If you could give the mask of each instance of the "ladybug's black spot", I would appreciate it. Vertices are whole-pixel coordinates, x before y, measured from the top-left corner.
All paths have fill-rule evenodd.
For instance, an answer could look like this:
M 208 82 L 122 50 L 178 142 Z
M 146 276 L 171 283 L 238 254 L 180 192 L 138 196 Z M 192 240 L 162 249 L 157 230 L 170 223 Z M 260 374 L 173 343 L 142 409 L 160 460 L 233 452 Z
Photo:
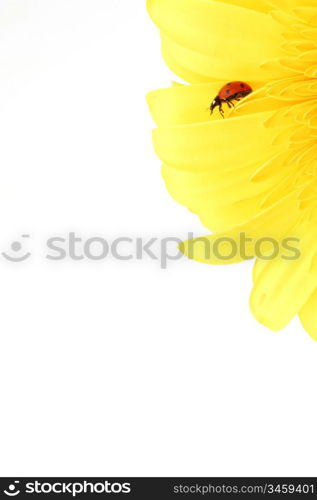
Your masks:
M 244 88 L 245 86 L 244 82 L 243 84 L 242 82 L 240 85 L 241 88 Z
M 230 94 L 230 89 L 227 89 L 226 92 L 228 94 Z

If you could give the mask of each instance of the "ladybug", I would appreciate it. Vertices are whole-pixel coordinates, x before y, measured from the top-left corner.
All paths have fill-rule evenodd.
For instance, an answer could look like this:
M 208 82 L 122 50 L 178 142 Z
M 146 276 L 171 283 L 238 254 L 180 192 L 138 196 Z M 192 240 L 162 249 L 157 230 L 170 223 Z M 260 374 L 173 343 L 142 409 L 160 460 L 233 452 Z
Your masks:
M 221 88 L 218 94 L 213 101 L 210 106 L 211 115 L 213 113 L 214 109 L 218 106 L 221 114 L 224 119 L 224 112 L 222 106 L 226 102 L 229 108 L 234 107 L 234 101 L 240 101 L 241 98 L 245 97 L 251 93 L 252 89 L 250 85 L 244 82 L 240 81 L 233 81 L 235 82 L 230 82 Z

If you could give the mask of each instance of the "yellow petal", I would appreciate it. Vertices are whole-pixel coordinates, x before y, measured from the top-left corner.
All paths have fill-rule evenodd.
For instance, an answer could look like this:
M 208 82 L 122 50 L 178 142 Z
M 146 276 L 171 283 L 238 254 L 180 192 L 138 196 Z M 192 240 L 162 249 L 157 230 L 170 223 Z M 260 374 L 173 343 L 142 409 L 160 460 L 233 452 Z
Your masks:
M 298 246 L 301 252 L 301 258 L 292 261 L 281 259 L 277 259 L 262 263 L 260 272 L 255 273 L 255 283 L 250 302 L 252 312 L 258 321 L 273 330 L 279 330 L 286 326 L 289 322 L 303 307 L 316 288 L 317 281 L 316 248 L 315 243 L 317 234 L 315 227 L 305 225 L 293 232 L 293 236 L 299 238 L 300 242 Z
M 164 165 L 162 169 L 162 174 L 169 192 L 176 200 L 201 217 L 203 224 L 211 230 L 231 227 L 236 224 L 240 223 L 273 204 L 279 199 L 284 197 L 290 189 L 291 178 L 286 185 L 286 179 L 294 174 L 294 170 L 282 168 L 269 170 L 257 168 L 257 164 L 249 164 L 243 165 L 237 164 L 236 168 L 218 169 L 195 173 L 183 171 Z M 267 165 L 274 164 L 272 159 Z M 258 176 L 253 175 L 259 170 Z M 275 158 L 276 164 L 279 158 Z
M 230 4 L 212 0 L 148 0 L 148 10 L 153 20 L 159 27 L 163 36 L 163 53 L 172 70 L 177 71 L 173 66 L 173 60 L 180 66 L 187 69 L 192 73 L 213 79 L 226 80 L 238 79 L 254 81 L 265 81 L 285 75 L 285 71 L 278 68 L 261 68 L 260 64 L 273 58 L 284 57 L 285 53 L 282 46 L 285 41 L 282 36 L 281 27 L 272 17 L 264 13 Z
M 179 247 L 182 252 L 189 258 L 202 263 L 216 265 L 225 265 L 237 263 L 254 258 L 254 245 L 247 234 L 246 238 L 244 233 L 237 233 L 235 230 L 215 234 L 187 240 L 181 243 Z M 243 246 L 243 252 L 241 252 L 241 243 L 242 239 L 245 243 Z
M 268 154 L 273 155 L 281 150 L 281 146 L 272 145 L 273 141 L 276 136 L 276 131 L 263 125 L 272 116 L 272 112 L 267 112 L 230 119 L 172 127 L 163 127 L 154 130 L 153 135 L 154 148 L 157 154 L 163 162 L 175 168 L 198 171 L 214 168 L 214 165 L 234 165 L 243 158 L 249 163 L 260 161 L 267 158 Z
M 301 310 L 299 314 L 300 319 L 302 324 L 305 329 L 313 339 L 317 341 L 317 289 L 316 289 Z
M 209 121 L 221 118 L 215 111 L 211 117 L 210 112 L 210 104 L 221 88 L 226 82 L 223 81 L 204 84 L 174 86 L 170 88 L 162 89 L 150 92 L 147 96 L 147 100 L 151 114 L 158 126 L 164 126 L 194 123 L 199 122 Z
M 231 229 L 206 236 L 185 241 L 180 248 L 186 256 L 197 261 L 210 264 L 230 264 L 240 262 L 255 256 L 257 245 L 261 244 L 260 248 L 262 253 L 267 253 L 270 255 L 272 251 L 270 242 L 260 241 L 264 234 L 268 238 L 273 238 L 278 242 L 293 229 L 298 219 L 298 210 L 296 206 L 294 194 L 277 202 L 272 206 L 246 221 L 246 222 Z M 214 247 L 215 243 L 218 245 L 216 254 Z M 232 251 L 236 248 L 236 252 Z M 285 252 L 285 255 L 290 255 Z
M 316 27 L 317 25 L 317 10 L 316 6 L 312 7 L 305 6 L 303 7 L 297 7 L 293 9 L 292 10 L 293 13 L 302 21 L 306 23 L 310 26 L 312 26 Z
M 231 5 L 236 5 L 240 7 L 246 8 L 257 11 L 266 13 L 270 12 L 271 8 L 271 6 L 268 0 L 256 0 L 258 1 L 250 0 L 216 0 L 223 3 L 227 3 Z
M 279 9 L 290 10 L 297 7 L 308 6 L 316 6 L 316 4 L 315 0 L 266 0 L 271 6 Z
M 167 65 L 174 73 L 187 82 L 192 83 L 208 83 L 218 78 L 212 78 L 210 69 L 211 65 L 210 58 L 205 55 L 184 47 L 166 36 L 161 34 L 162 55 Z
M 202 224 L 210 230 L 213 231 L 226 231 L 233 227 L 251 219 L 260 213 L 263 196 L 261 194 L 250 198 L 244 199 L 237 202 L 223 206 L 215 205 L 208 206 L 208 204 L 201 208 L 199 215 Z

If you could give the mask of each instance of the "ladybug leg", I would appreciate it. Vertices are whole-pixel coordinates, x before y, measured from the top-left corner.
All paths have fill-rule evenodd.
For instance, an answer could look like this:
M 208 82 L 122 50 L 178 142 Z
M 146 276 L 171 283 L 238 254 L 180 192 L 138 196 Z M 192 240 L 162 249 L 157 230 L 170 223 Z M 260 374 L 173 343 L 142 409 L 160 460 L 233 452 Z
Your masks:
M 222 107 L 222 102 L 219 106 L 219 110 L 222 117 L 223 118 L 225 118 L 224 113 L 224 111 Z

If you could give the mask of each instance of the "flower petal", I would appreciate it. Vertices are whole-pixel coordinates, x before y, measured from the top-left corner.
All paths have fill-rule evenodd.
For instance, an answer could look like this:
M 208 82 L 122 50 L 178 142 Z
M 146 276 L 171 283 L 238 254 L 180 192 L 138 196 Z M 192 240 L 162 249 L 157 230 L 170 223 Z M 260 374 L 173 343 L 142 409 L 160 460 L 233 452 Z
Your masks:
M 150 92 L 147 96 L 147 100 L 151 114 L 158 126 L 162 126 L 177 125 L 209 121 L 219 119 L 219 114 L 215 112 L 210 117 L 210 105 L 215 96 L 218 94 L 219 90 L 226 82 L 223 81 L 204 84 L 190 85 L 182 85 L 174 86 L 170 88 L 162 89 Z
M 307 6 L 316 6 L 316 1 L 314 0 L 267 0 L 268 3 L 272 5 L 272 7 L 278 8 L 279 9 L 290 10 L 293 8 Z
M 276 157 L 263 164 L 239 164 L 226 169 L 217 169 L 194 173 L 180 170 L 164 165 L 162 169 L 162 174 L 168 191 L 174 199 L 185 206 L 200 217 L 203 224 L 212 231 L 230 228 L 247 220 L 274 204 L 277 200 L 285 197 L 290 191 L 289 187 L 295 169 L 287 169 L 282 167 L 269 170 L 271 165 L 282 164 L 282 158 Z M 294 198 L 294 206 L 298 207 L 298 203 Z
M 236 5 L 240 7 L 246 8 L 257 11 L 266 13 L 270 12 L 271 8 L 271 6 L 269 0 L 257 0 L 256 2 L 253 0 L 217 0 L 223 3 L 227 3 L 231 5 Z
M 230 4 L 212 0 L 148 0 L 147 4 L 150 15 L 154 21 L 159 27 L 164 37 L 164 46 L 163 53 L 168 63 L 174 71 L 178 73 L 178 68 L 173 66 L 173 59 L 180 67 L 189 69 L 191 73 L 200 74 L 205 78 L 225 80 L 236 79 L 255 81 L 263 81 L 285 76 L 285 68 L 261 68 L 260 64 L 273 58 L 286 57 L 282 46 L 285 41 L 282 35 L 282 27 L 270 16 L 264 13 Z
M 255 283 L 251 296 L 250 303 L 252 312 L 258 321 L 273 330 L 279 330 L 286 326 L 293 317 L 302 309 L 309 298 L 316 288 L 317 280 L 317 271 L 316 258 L 317 252 L 315 244 L 317 234 L 315 227 L 306 225 L 300 227 L 293 232 L 293 236 L 299 238 L 300 242 L 299 247 L 301 254 L 300 258 L 292 261 L 281 259 L 277 259 L 266 262 L 260 262 L 260 269 L 254 273 Z
M 286 199 L 280 200 L 267 209 L 260 212 L 254 217 L 249 219 L 244 223 L 229 230 L 216 233 L 215 234 L 189 240 L 182 243 L 181 249 L 186 256 L 199 262 L 211 264 L 230 264 L 239 262 L 254 257 L 256 252 L 256 246 L 261 238 L 265 235 L 269 238 L 273 238 L 279 242 L 292 228 L 296 223 L 299 216 L 293 194 Z M 271 243 L 262 241 L 261 252 L 266 252 L 271 253 Z M 221 246 L 217 247 L 217 252 L 210 250 L 214 248 L 214 244 L 221 242 Z M 236 248 L 235 252 L 232 251 Z
M 252 163 L 267 159 L 282 150 L 281 146 L 272 144 L 277 134 L 276 130 L 265 126 L 265 121 L 272 117 L 272 112 L 266 112 L 256 114 L 202 123 L 171 127 L 161 127 L 153 132 L 154 147 L 157 154 L 165 164 L 184 170 L 197 171 L 208 170 L 216 165 L 221 169 L 223 165 L 231 166 L 242 160 Z
M 184 47 L 165 35 L 161 33 L 162 51 L 163 57 L 166 63 L 174 73 L 187 82 L 192 83 L 209 83 L 209 82 L 217 79 L 212 76 L 211 71 L 211 64 L 210 57 L 193 50 Z
M 316 289 L 301 310 L 299 314 L 300 319 L 302 324 L 305 329 L 313 339 L 317 341 L 317 289 Z

